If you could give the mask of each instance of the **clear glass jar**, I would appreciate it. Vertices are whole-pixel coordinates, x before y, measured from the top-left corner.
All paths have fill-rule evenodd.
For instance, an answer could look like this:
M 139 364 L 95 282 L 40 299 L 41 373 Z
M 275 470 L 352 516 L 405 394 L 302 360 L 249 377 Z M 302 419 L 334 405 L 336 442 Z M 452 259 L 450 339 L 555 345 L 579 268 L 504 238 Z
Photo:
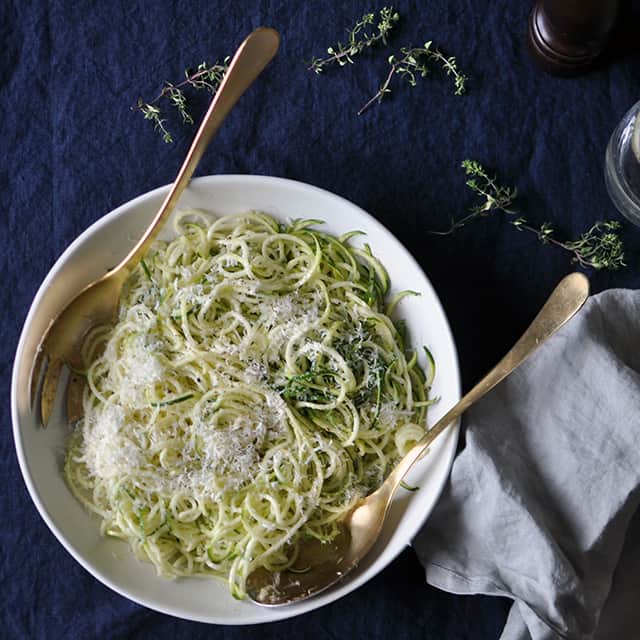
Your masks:
M 640 226 L 640 100 L 627 112 L 613 133 L 607 147 L 605 163 L 605 177 L 607 189 L 612 200 L 617 209 L 628 219 L 635 224 Z

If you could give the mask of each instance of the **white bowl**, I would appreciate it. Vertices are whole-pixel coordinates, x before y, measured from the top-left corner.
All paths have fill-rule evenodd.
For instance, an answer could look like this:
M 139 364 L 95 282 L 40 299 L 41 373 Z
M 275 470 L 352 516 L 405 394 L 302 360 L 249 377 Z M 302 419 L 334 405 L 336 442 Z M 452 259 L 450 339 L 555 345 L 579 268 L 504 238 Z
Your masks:
M 32 498 L 45 522 L 71 555 L 96 578 L 120 594 L 147 607 L 182 618 L 220 624 L 250 624 L 288 618 L 319 607 L 344 596 L 377 574 L 408 545 L 434 506 L 449 473 L 457 443 L 458 425 L 441 436 L 428 456 L 415 466 L 407 481 L 420 487 L 415 493 L 399 490 L 379 541 L 360 566 L 335 588 L 301 603 L 279 608 L 264 608 L 232 598 L 224 581 L 198 578 L 168 580 L 157 576 L 151 564 L 138 562 L 122 541 L 101 537 L 97 520 L 78 503 L 66 486 L 62 472 L 67 429 L 59 405 L 47 429 L 41 427 L 26 395 L 27 383 L 36 346 L 52 315 L 59 311 L 59 299 L 76 291 L 117 263 L 124 256 L 158 208 L 169 187 L 163 187 L 140 196 L 109 213 L 80 235 L 56 262 L 37 293 L 26 320 L 16 354 L 12 383 L 12 414 L 15 443 L 22 473 Z M 413 346 L 427 345 L 435 357 L 438 369 L 432 393 L 441 399 L 430 411 L 428 424 L 432 424 L 460 398 L 460 386 L 456 351 L 446 316 L 428 279 L 408 251 L 374 218 L 348 201 L 326 191 L 299 182 L 263 176 L 222 175 L 194 179 L 180 200 L 180 207 L 197 207 L 219 214 L 239 213 L 251 209 L 261 210 L 283 220 L 294 218 L 314 218 L 326 220 L 325 230 L 337 234 L 356 229 L 367 232 L 366 240 L 389 271 L 393 290 L 408 289 L 421 292 L 422 296 L 404 298 L 396 313 L 405 319 Z

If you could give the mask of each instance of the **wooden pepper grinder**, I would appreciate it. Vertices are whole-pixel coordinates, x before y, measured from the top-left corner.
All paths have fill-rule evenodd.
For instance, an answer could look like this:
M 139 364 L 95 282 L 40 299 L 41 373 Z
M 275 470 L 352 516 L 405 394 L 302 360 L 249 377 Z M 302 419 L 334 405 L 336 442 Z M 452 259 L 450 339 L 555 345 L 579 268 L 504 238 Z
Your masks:
M 537 63 L 547 72 L 556 75 L 568 76 L 577 75 L 586 71 L 592 66 L 604 49 L 615 24 L 619 7 L 619 0 L 537 0 L 529 19 L 528 40 L 529 47 Z

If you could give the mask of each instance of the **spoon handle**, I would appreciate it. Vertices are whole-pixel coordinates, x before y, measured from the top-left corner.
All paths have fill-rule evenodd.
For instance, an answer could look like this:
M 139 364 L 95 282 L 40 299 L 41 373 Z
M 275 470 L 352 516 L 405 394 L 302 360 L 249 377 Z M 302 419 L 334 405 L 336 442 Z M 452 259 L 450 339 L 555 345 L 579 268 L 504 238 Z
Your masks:
M 273 58 L 278 50 L 280 39 L 278 32 L 270 28 L 260 27 L 251 33 L 238 48 L 202 122 L 176 178 L 170 190 L 153 220 L 137 243 L 116 269 L 121 269 L 122 281 L 126 279 L 144 255 L 174 208 L 177 202 L 190 180 L 207 146 L 235 104 Z
M 403 478 L 412 466 L 426 451 L 436 438 L 471 406 L 492 389 L 531 355 L 539 347 L 577 313 L 589 296 L 589 281 L 583 274 L 575 272 L 565 277 L 557 286 L 529 327 L 513 347 L 487 375 L 481 380 L 451 409 L 446 413 L 402 459 L 388 477 L 379 490 L 384 488 L 389 495 L 393 494 Z

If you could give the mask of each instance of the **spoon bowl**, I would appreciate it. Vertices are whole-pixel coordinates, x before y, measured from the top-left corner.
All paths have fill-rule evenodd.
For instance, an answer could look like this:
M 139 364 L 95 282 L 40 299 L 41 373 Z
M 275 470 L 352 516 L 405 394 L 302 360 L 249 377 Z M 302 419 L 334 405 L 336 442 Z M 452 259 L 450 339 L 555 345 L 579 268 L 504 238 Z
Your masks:
M 492 389 L 524 361 L 578 312 L 589 296 L 589 284 L 587 278 L 582 273 L 574 273 L 565 277 L 557 286 L 539 313 L 519 340 L 497 365 L 428 431 L 401 460 L 378 489 L 358 502 L 342 521 L 340 533 L 333 542 L 323 544 L 311 539 L 304 539 L 300 543 L 297 565 L 300 569 L 293 568 L 283 571 L 270 572 L 262 568 L 253 571 L 247 578 L 247 595 L 255 603 L 266 606 L 281 606 L 309 598 L 333 586 L 354 569 L 374 545 L 379 536 L 396 490 L 413 464 L 425 454 L 435 439 L 466 410 Z
M 47 425 L 52 414 L 64 365 L 75 370 L 83 367 L 83 347 L 92 330 L 112 323 L 116 318 L 122 287 L 127 279 L 138 265 L 174 209 L 191 178 L 205 150 L 235 104 L 273 58 L 278 50 L 280 39 L 278 32 L 273 29 L 261 27 L 252 32 L 239 46 L 199 128 L 174 182 L 155 216 L 135 245 L 121 262 L 69 298 L 56 300 L 47 311 L 49 322 L 39 344 L 28 385 L 32 406 L 39 397 L 42 426 Z M 78 409 L 81 405 L 81 385 L 73 384 L 67 388 L 68 419 L 72 421 L 80 417 Z M 42 376 L 39 395 L 37 388 Z

